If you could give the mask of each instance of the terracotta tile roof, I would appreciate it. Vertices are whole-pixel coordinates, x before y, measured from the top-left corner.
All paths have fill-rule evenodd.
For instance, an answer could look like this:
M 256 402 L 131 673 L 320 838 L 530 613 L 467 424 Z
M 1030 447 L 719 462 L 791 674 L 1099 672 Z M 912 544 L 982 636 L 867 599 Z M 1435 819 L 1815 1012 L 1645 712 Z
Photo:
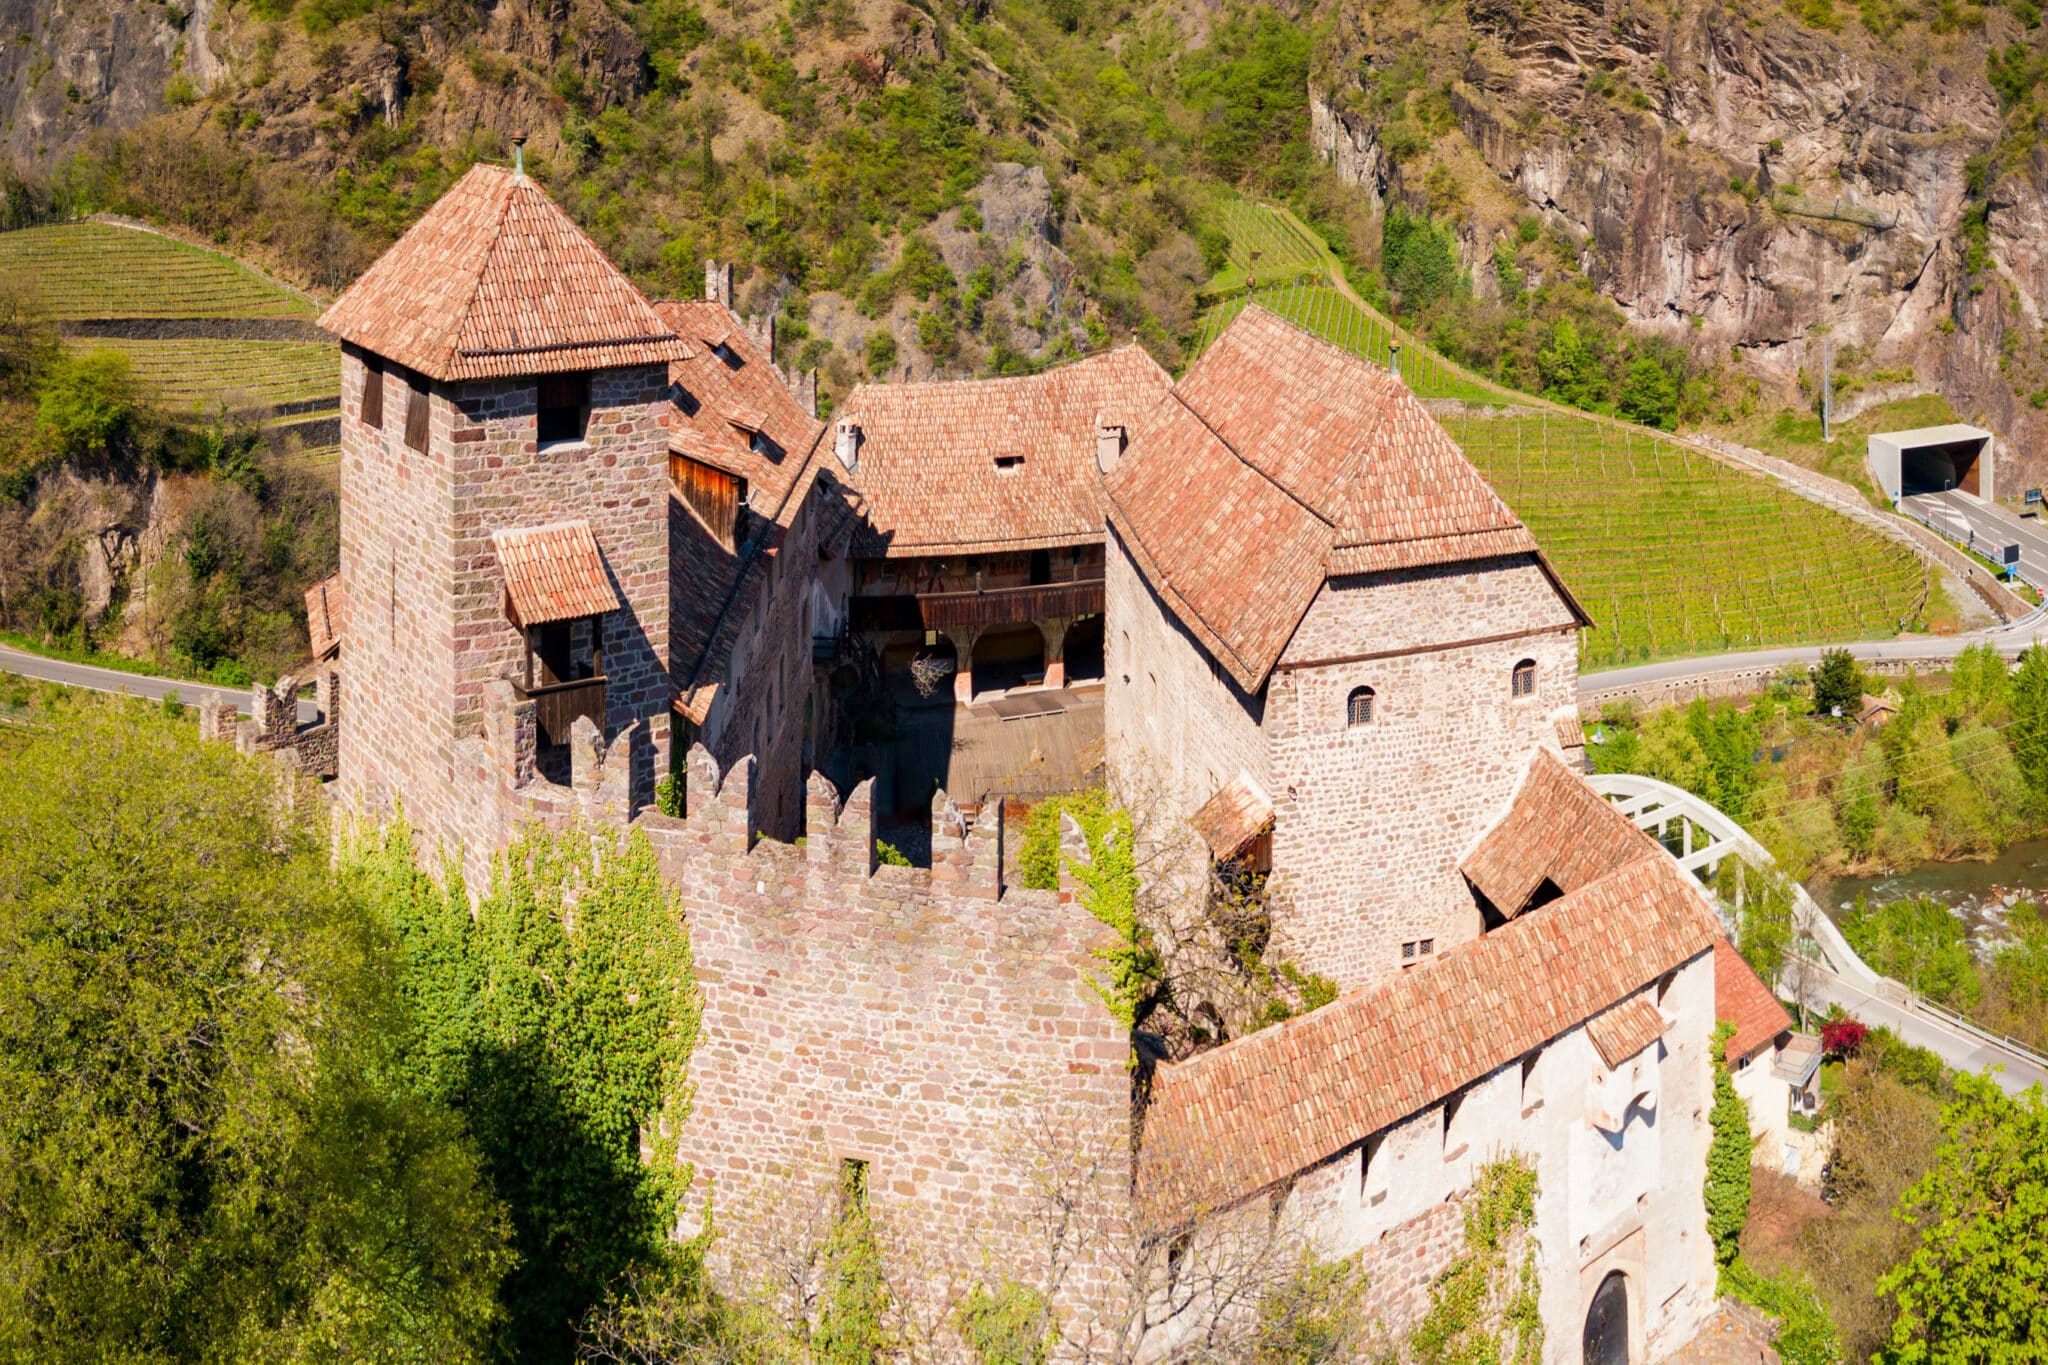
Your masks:
M 1502 914 L 1511 917 L 1522 911 L 1546 879 L 1566 895 L 1632 862 L 1661 854 L 1660 847 L 1547 750 L 1537 749 L 1532 757 L 1530 769 L 1505 815 L 1480 840 L 1459 868 L 1471 884 Z
M 1129 345 L 1030 376 L 936 383 L 860 386 L 848 397 L 838 417 L 858 423 L 862 433 L 857 469 L 847 478 L 862 494 L 867 522 L 855 550 L 868 555 L 904 556 L 1022 550 L 1098 542 L 1104 534 L 1095 434 L 1097 417 L 1128 427 L 1171 386 L 1171 379 L 1141 347 Z M 1022 456 L 1021 464 L 999 469 L 994 461 Z
M 1724 1060 L 1731 1065 L 1771 1044 L 1777 1036 L 1793 1028 L 1791 1016 L 1731 943 L 1724 938 L 1715 941 L 1715 1005 L 1717 1021 L 1734 1024 L 1735 1032 L 1724 1045 Z
M 640 293 L 533 180 L 499 167 L 478 164 L 453 186 L 327 310 L 319 325 L 343 340 L 440 381 L 498 378 L 666 362 L 680 358 L 683 346 Z
M 1190 823 L 1209 849 L 1211 860 L 1220 862 L 1235 856 L 1272 826 L 1275 811 L 1268 797 L 1249 775 L 1242 773 L 1222 787 L 1190 817 Z
M 668 414 L 671 450 L 746 479 L 756 508 L 772 518 L 798 481 L 824 430 L 786 386 L 769 357 L 724 304 L 701 300 L 657 303 L 654 310 L 686 343 L 689 354 L 671 365 L 670 376 L 676 388 Z M 721 341 L 733 358 L 728 362 L 710 348 Z M 757 450 L 749 436 L 757 431 L 768 440 Z
M 1711 949 L 1719 930 L 1699 891 L 1671 858 L 1636 861 L 1564 898 L 1378 985 L 1155 1073 L 1139 1159 L 1140 1188 L 1159 1214 L 1195 1190 L 1200 1198 L 1232 1203 L 1327 1158 L 1563 1034 L 1672 969 Z
M 317 660 L 338 656 L 346 620 L 346 598 L 341 577 L 338 573 L 315 584 L 304 595 L 313 657 Z
M 497 531 L 492 538 L 499 561 L 512 619 L 519 625 L 528 627 L 549 622 L 595 615 L 618 609 L 622 605 L 612 585 L 591 526 L 583 520 L 536 527 Z
M 1575 711 L 1567 715 L 1557 718 L 1554 723 L 1555 734 L 1561 748 L 1584 748 L 1587 744 L 1581 716 Z
M 1605 1065 L 1611 1070 L 1638 1054 L 1663 1035 L 1667 1023 L 1653 999 L 1646 995 L 1636 995 L 1616 1005 L 1587 1022 L 1586 1031 Z
M 1374 366 L 1252 305 L 1244 310 L 1173 389 L 1177 403 L 1156 403 L 1132 433 L 1128 454 L 1105 482 L 1112 518 L 1127 548 L 1188 623 L 1248 691 L 1260 687 L 1326 577 L 1536 552 L 1536 541 L 1405 385 Z

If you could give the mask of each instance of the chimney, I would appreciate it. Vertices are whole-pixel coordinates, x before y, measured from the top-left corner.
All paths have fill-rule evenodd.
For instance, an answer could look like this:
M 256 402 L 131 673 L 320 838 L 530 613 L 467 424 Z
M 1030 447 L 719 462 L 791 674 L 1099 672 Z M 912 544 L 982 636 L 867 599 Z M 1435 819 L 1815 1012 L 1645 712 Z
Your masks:
M 849 472 L 857 469 L 859 448 L 862 440 L 862 430 L 856 422 L 846 419 L 840 419 L 835 426 L 835 453 L 842 464 Z
M 732 299 L 733 269 L 730 263 L 722 264 L 707 259 L 705 266 L 705 300 L 731 307 Z
M 1111 472 L 1118 462 L 1127 442 L 1127 430 L 1122 424 L 1111 424 L 1099 413 L 1095 423 L 1096 445 L 1096 458 L 1099 470 L 1105 475 Z

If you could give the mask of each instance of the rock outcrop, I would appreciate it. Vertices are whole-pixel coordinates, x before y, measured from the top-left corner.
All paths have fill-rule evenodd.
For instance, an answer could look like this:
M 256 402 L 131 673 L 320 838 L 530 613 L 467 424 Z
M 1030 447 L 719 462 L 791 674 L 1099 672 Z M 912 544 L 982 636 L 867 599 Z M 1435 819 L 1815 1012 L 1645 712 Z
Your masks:
M 1581 268 L 1636 326 L 1664 331 L 1714 361 L 1735 360 L 1785 398 L 1817 378 L 1824 334 L 1844 364 L 1871 374 L 1909 370 L 2006 436 L 2031 482 L 2048 470 L 2048 420 L 2023 397 L 2048 381 L 2039 339 L 2048 292 L 2048 160 L 2038 151 L 1986 186 L 1985 156 L 2001 145 L 2002 115 L 1985 73 L 1986 50 L 2020 37 L 2019 22 L 2003 9 L 1982 10 L 1982 28 L 1936 36 L 1916 22 L 1880 41 L 1845 6 L 1833 29 L 1817 28 L 1779 7 L 1693 0 L 1658 10 L 1614 0 L 1472 0 L 1445 13 L 1345 1 L 1338 38 L 1319 66 L 1312 132 L 1317 152 L 1351 184 L 1454 219 L 1477 287 L 1488 288 L 1492 250 L 1531 209 L 1582 243 Z M 1988 266 L 1971 269 L 1965 212 L 1988 198 Z

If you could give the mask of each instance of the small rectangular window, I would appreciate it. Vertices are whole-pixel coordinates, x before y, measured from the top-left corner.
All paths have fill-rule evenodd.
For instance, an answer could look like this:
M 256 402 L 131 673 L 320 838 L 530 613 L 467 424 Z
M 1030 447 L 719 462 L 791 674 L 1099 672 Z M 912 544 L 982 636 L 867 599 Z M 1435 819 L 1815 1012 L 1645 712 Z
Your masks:
M 424 453 L 428 448 L 430 409 L 430 401 L 425 379 L 413 375 L 408 387 L 408 404 L 406 416 L 405 443 L 410 449 Z
M 543 444 L 579 441 L 585 438 L 589 408 L 589 377 L 587 372 L 541 376 L 538 381 L 537 409 L 538 441 Z
M 381 363 L 375 358 L 366 356 L 364 360 L 365 371 L 362 396 L 359 412 L 360 419 L 365 426 L 381 430 L 383 423 L 384 378 Z
M 1434 950 L 1434 942 L 1433 938 L 1419 940 L 1418 953 L 1421 956 L 1427 956 L 1433 954 Z
M 1417 954 L 1417 941 L 1407 941 L 1402 944 L 1401 955 L 1404 962 L 1413 961 Z

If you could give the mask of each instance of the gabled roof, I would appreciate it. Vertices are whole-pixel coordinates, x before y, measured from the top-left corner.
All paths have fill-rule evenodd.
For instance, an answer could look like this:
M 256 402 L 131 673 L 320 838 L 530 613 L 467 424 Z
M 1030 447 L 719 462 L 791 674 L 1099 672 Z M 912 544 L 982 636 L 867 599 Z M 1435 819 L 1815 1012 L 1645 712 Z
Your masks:
M 1735 1031 L 1724 1046 L 1724 1059 L 1730 1066 L 1770 1045 L 1781 1034 L 1791 1030 L 1794 1024 L 1788 1012 L 1732 945 L 1724 937 L 1715 943 L 1715 1009 L 1717 1021 L 1734 1025 Z
M 1504 916 L 1518 915 L 1546 879 L 1566 895 L 1632 861 L 1661 855 L 1661 848 L 1546 749 L 1539 749 L 1505 816 L 1484 835 L 1459 868 L 1474 888 Z
M 798 481 L 823 428 L 791 392 L 767 355 L 726 305 L 713 301 L 662 301 L 654 306 L 658 315 L 683 341 L 686 354 L 671 365 L 670 376 L 677 389 L 668 416 L 671 451 L 700 461 L 747 480 L 758 507 L 777 508 Z M 767 439 L 758 449 L 750 436 L 756 432 Z M 720 356 L 712 346 L 722 345 L 731 359 Z
M 862 429 L 857 469 L 845 477 L 860 493 L 867 523 L 856 542 L 856 553 L 891 557 L 1028 550 L 1099 542 L 1104 534 L 1095 438 L 1097 418 L 1128 427 L 1170 387 L 1171 379 L 1141 347 L 1130 345 L 1028 376 L 915 384 L 863 385 L 850 394 L 837 415 Z M 999 468 L 996 459 L 1020 462 Z
M 1139 1160 L 1140 1192 L 1168 1219 L 1190 1191 L 1202 1199 L 1232 1203 L 1317 1164 L 1586 1022 L 1670 970 L 1710 950 L 1720 932 L 1699 890 L 1671 858 L 1645 858 L 1378 985 L 1154 1073 Z
M 310 587 L 304 595 L 312 653 L 316 661 L 338 656 L 346 620 L 346 597 L 340 573 L 336 573 Z
M 682 345 L 642 295 L 533 180 L 501 167 L 478 164 L 459 180 L 327 310 L 319 325 L 342 340 L 440 381 L 511 377 L 666 362 L 681 358 Z
M 1311 335 L 1254 304 L 1242 312 L 1174 388 L 1171 400 L 1152 405 L 1132 433 L 1129 452 L 1105 481 L 1112 523 L 1153 586 L 1248 692 L 1262 685 L 1326 577 L 1536 553 L 1536 541 L 1405 385 L 1378 367 Z
M 527 627 L 618 610 L 621 604 L 609 576 L 591 526 L 585 520 L 499 531 L 491 536 L 500 565 L 509 612 L 516 625 Z
M 1636 995 L 1612 1007 L 1587 1022 L 1585 1031 L 1605 1065 L 1612 1071 L 1638 1054 L 1663 1035 L 1667 1027 L 1662 1013 L 1649 995 Z

